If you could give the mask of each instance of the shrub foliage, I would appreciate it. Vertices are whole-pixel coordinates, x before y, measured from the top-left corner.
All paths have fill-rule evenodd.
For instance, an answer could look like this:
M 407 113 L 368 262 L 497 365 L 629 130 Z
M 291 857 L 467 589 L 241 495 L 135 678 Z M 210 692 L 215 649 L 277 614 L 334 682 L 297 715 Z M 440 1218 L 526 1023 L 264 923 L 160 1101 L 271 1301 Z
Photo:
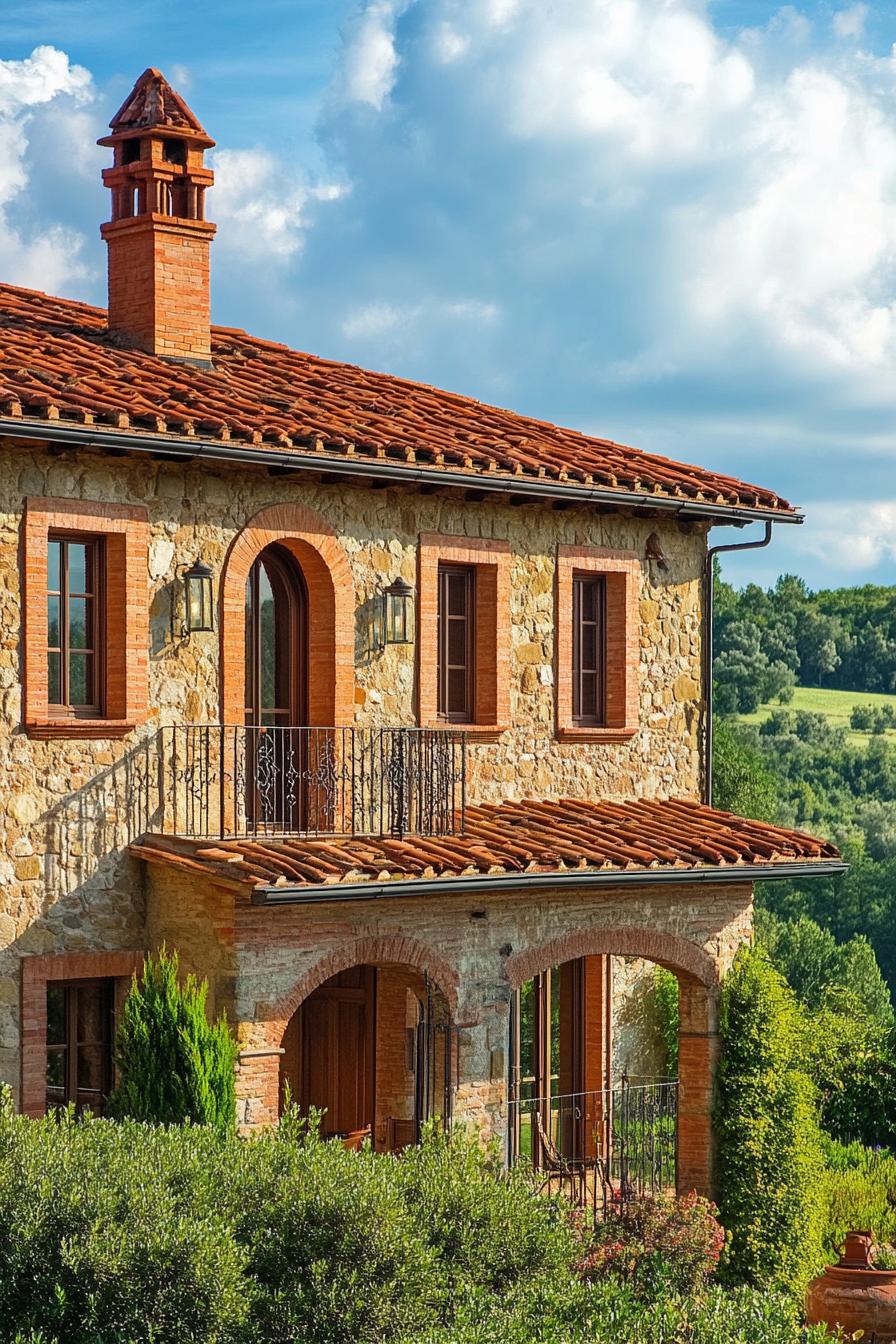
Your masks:
M 796 1063 L 802 1035 L 800 1014 L 792 991 L 771 964 L 763 948 L 742 948 L 723 986 L 721 1020 L 722 1044 L 717 1111 L 719 1200 L 722 1221 L 730 1236 L 723 1263 L 728 1279 L 759 1287 L 769 1286 L 798 1293 L 821 1262 L 822 1206 L 821 1183 L 822 1159 L 813 1085 Z
M 120 1081 L 109 1102 L 110 1115 L 164 1124 L 191 1122 L 210 1125 L 223 1132 L 235 1127 L 235 1069 L 236 1047 L 224 1017 L 210 1024 L 206 1011 L 207 982 L 198 983 L 191 975 L 181 984 L 178 977 L 178 956 L 163 951 L 146 959 L 140 980 L 135 973 L 124 1007 L 116 1040 L 116 1059 Z
M 609 1273 L 589 1278 L 576 1270 L 587 1246 L 581 1227 L 558 1200 L 535 1193 L 524 1172 L 509 1175 L 471 1139 L 429 1133 L 421 1147 L 396 1156 L 347 1151 L 291 1116 L 281 1130 L 246 1141 L 206 1126 L 164 1126 L 63 1115 L 36 1121 L 14 1115 L 8 1099 L 0 1108 L 0 1344 L 350 1344 L 611 1344 L 712 1344 L 729 1337 L 750 1344 L 795 1344 L 802 1339 L 793 1306 L 769 1294 L 705 1286 L 685 1296 L 678 1292 L 693 1276 L 672 1284 L 664 1269 L 655 1280 L 661 1299 Z M 659 1212 L 637 1235 L 650 1242 L 654 1271 L 681 1249 L 706 1247 L 685 1214 Z

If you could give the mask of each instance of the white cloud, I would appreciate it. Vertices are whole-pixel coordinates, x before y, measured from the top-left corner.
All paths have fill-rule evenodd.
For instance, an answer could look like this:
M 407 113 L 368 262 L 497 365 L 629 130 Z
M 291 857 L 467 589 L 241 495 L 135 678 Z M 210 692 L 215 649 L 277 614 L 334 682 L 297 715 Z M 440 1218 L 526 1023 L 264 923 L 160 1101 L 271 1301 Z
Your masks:
M 83 241 L 77 233 L 61 224 L 34 224 L 18 217 L 19 209 L 28 205 L 26 189 L 34 166 L 29 162 L 29 124 L 45 107 L 50 114 L 57 103 L 66 103 L 68 111 L 80 120 L 76 109 L 90 99 L 92 91 L 89 72 L 71 63 L 65 54 L 50 46 L 40 46 L 23 60 L 0 61 L 0 273 L 8 281 L 56 292 L 87 273 L 80 257 Z
M 374 338 L 393 332 L 400 324 L 416 320 L 420 310 L 402 307 L 386 303 L 374 303 L 367 304 L 349 312 L 341 323 L 341 329 L 344 335 L 353 340 Z
M 243 150 L 217 149 L 209 160 L 215 171 L 214 218 L 222 225 L 221 236 L 223 247 L 247 256 L 265 260 L 288 257 L 301 250 L 309 209 L 314 203 L 338 200 L 345 192 L 345 188 L 336 184 L 307 185 L 296 180 L 271 153 L 263 149 Z
M 810 554 L 851 575 L 896 561 L 896 499 L 880 501 L 862 500 L 846 503 L 821 502 L 809 508 L 804 548 Z
M 437 26 L 432 39 L 436 59 L 442 63 L 448 64 L 461 58 L 466 54 L 470 46 L 470 40 L 469 36 L 459 31 L 446 21 Z
M 394 85 L 398 63 L 394 32 L 396 20 L 405 6 L 402 0 L 368 0 L 345 30 L 338 94 L 347 101 L 366 103 L 379 111 Z
M 495 322 L 500 314 L 498 306 L 493 303 L 476 299 L 432 300 L 411 305 L 382 302 L 371 302 L 350 310 L 341 322 L 341 331 L 348 339 L 369 341 L 401 331 L 405 331 L 422 322 L 430 324 L 449 322 L 474 327 Z
M 602 269 L 599 257 L 631 223 L 652 249 L 645 266 L 657 287 L 653 302 L 675 314 L 673 322 L 654 322 L 636 355 L 613 366 L 668 375 L 692 362 L 715 364 L 743 341 L 766 344 L 803 376 L 848 370 L 864 382 L 896 373 L 896 303 L 890 270 L 896 247 L 896 63 L 873 62 L 861 53 L 807 52 L 800 43 L 809 35 L 790 6 L 776 14 L 765 34 L 752 29 L 745 44 L 718 34 L 698 0 L 578 0 L 546 6 L 538 0 L 434 0 L 422 8 L 431 41 L 396 52 L 393 26 L 390 82 L 400 77 L 406 127 L 440 173 L 456 171 L 463 155 L 499 170 L 525 145 L 526 174 L 510 184 L 486 180 L 482 213 L 488 216 L 490 191 L 511 191 L 507 238 L 521 228 L 541 247 L 559 201 L 568 208 L 572 264 L 596 279 Z M 858 38 L 864 21 L 863 6 L 852 6 L 834 19 L 840 36 Z M 584 210 L 591 213 L 591 257 L 576 228 Z M 782 67 L 782 24 L 797 44 Z
M 832 22 L 832 28 L 835 35 L 841 39 L 859 38 L 863 35 L 868 14 L 868 5 L 863 3 L 857 3 L 834 14 Z

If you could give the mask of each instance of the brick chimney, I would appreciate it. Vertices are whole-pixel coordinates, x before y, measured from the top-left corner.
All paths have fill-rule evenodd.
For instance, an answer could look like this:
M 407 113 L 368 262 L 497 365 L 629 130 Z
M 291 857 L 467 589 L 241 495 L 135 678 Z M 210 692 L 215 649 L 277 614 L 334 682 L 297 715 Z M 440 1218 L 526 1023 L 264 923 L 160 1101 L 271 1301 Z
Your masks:
M 211 366 L 209 252 L 216 227 L 204 219 L 204 194 L 213 181 L 213 172 L 202 165 L 205 150 L 215 145 L 190 110 L 157 69 L 147 69 L 109 125 L 112 133 L 97 142 L 114 150 L 114 166 L 103 171 L 103 180 L 112 192 L 112 220 L 100 227 L 108 248 L 108 319 L 110 333 L 124 343 L 167 358 Z

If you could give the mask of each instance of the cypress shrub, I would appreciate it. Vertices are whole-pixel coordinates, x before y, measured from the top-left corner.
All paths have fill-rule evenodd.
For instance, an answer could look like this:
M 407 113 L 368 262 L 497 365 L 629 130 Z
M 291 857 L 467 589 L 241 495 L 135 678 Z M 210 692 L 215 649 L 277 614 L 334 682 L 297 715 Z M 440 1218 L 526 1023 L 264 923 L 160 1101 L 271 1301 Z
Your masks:
M 799 1293 L 822 1261 L 821 1239 L 823 1216 L 821 1138 L 816 1116 L 816 1098 L 809 1078 L 798 1066 L 798 1050 L 802 1036 L 800 1011 L 794 995 L 761 947 L 742 948 L 723 986 L 721 1012 L 722 1049 L 717 1108 L 719 1206 L 729 1240 L 723 1263 L 725 1276 L 731 1281 Z
M 198 983 L 192 975 L 179 983 L 177 952 L 168 955 L 164 947 L 159 954 L 146 958 L 140 980 L 134 975 L 117 1034 L 116 1049 L 119 1083 L 109 1102 L 110 1116 L 164 1124 L 194 1123 L 210 1125 L 224 1134 L 235 1127 L 235 1061 L 237 1049 L 224 1016 L 212 1025 L 206 1012 L 207 982 Z

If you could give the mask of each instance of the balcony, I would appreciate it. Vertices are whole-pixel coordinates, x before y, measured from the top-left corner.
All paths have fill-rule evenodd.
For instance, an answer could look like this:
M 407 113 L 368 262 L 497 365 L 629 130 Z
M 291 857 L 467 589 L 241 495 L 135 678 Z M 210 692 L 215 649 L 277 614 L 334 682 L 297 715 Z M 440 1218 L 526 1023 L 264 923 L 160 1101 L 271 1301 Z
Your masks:
M 402 837 L 406 834 L 447 835 L 463 828 L 466 785 L 466 739 L 461 732 L 411 728 L 246 726 L 211 724 L 162 727 L 158 740 L 159 833 L 197 838 L 350 835 Z

